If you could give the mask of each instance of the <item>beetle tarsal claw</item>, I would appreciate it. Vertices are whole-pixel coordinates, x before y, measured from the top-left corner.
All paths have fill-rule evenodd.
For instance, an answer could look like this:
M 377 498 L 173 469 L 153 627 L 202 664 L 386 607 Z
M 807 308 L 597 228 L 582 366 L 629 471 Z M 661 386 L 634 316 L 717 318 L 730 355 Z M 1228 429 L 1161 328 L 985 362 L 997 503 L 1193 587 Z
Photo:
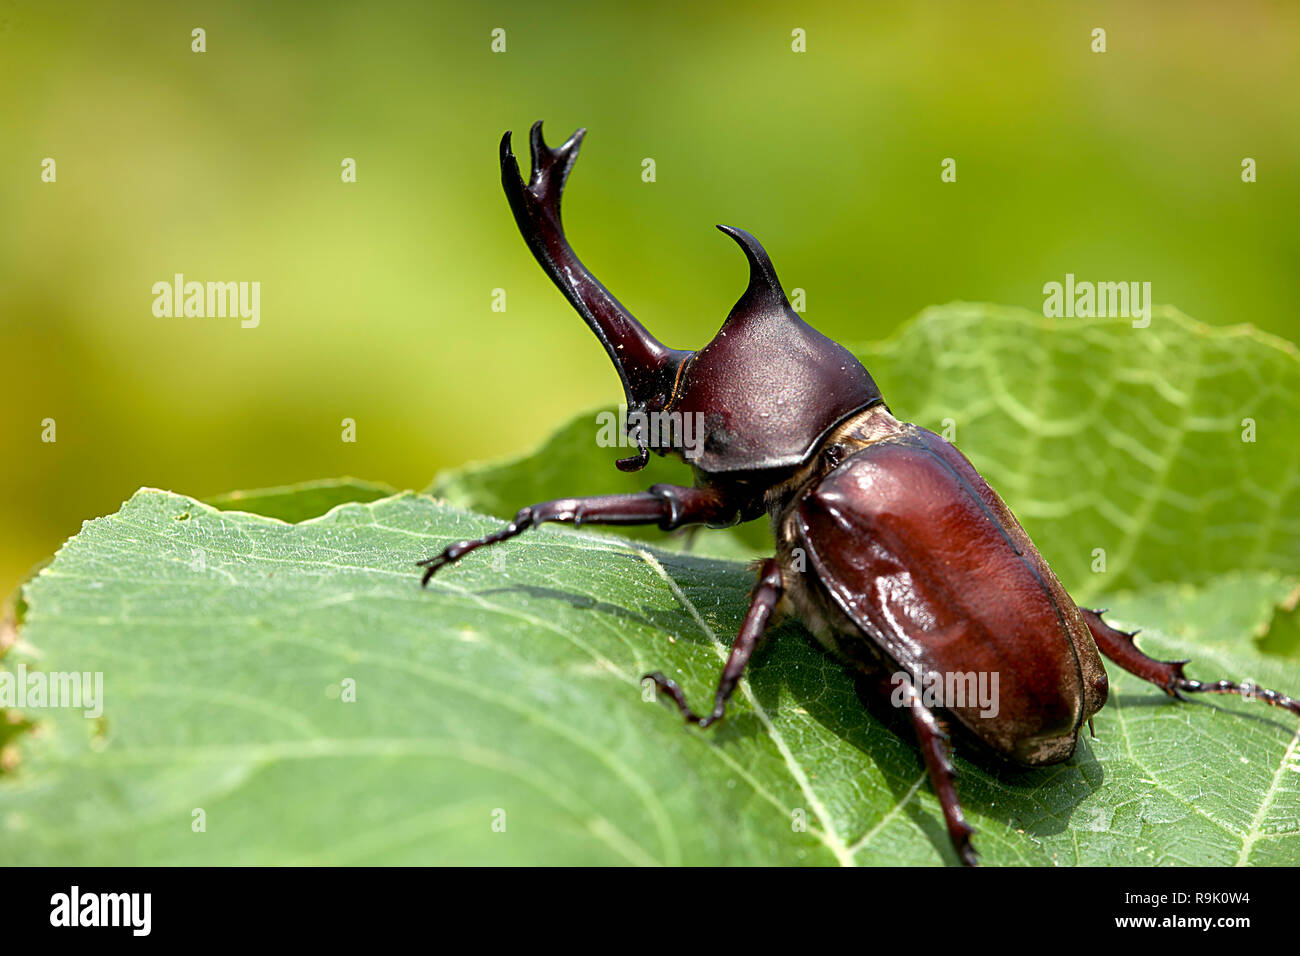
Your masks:
M 713 713 L 702 717 L 692 710 L 686 700 L 684 694 L 679 686 L 660 672 L 653 672 L 642 676 L 642 682 L 649 680 L 653 681 L 658 689 L 669 697 L 677 707 L 687 722 L 698 725 L 702 728 L 709 726 L 723 715 L 716 709 Z
M 426 587 L 434 575 L 443 567 L 452 562 L 452 559 L 447 556 L 447 551 L 445 551 L 436 556 L 417 562 L 417 566 L 424 567 L 426 570 L 422 576 L 421 583 L 422 587 Z

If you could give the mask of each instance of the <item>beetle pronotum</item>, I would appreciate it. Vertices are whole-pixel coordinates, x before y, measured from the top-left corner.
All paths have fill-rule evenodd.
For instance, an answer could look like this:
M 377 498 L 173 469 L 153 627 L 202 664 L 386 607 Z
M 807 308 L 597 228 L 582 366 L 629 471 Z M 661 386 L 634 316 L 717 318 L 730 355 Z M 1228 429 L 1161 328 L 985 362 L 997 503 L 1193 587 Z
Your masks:
M 702 716 L 691 710 L 677 684 L 658 673 L 648 675 L 690 722 L 705 728 L 719 719 L 763 633 L 778 614 L 792 612 L 805 622 L 825 648 L 890 693 L 908 711 L 955 850 L 964 864 L 978 862 L 955 789 L 948 728 L 955 724 L 1002 759 L 1033 768 L 1071 758 L 1082 726 L 1107 702 L 1108 686 L 1102 655 L 1178 699 L 1185 692 L 1251 695 L 1300 715 L 1300 702 L 1279 693 L 1226 681 L 1203 683 L 1184 676 L 1184 661 L 1162 662 L 1142 654 L 1132 638 L 1072 601 L 1011 512 L 959 450 L 936 434 L 892 416 L 871 376 L 851 352 L 814 330 L 792 310 L 763 247 L 744 230 L 718 226 L 739 244 L 749 263 L 749 284 L 712 342 L 695 352 L 669 349 L 656 340 L 579 261 L 564 236 L 560 199 L 586 130 L 579 130 L 557 149 L 545 145 L 539 120 L 531 129 L 532 174 L 524 184 L 507 131 L 499 147 L 503 185 L 520 231 L 536 259 L 603 344 L 623 382 L 629 413 L 697 415 L 704 425 L 702 448 L 671 444 L 655 449 L 690 462 L 695 486 L 655 485 L 640 493 L 554 500 L 524 507 L 504 529 L 476 540 L 456 542 L 423 563 L 423 581 L 477 548 L 506 540 L 542 523 L 724 527 L 770 514 L 778 553 L 762 562 L 749 606 L 722 672 L 711 709 Z M 979 701 L 928 707 L 918 688 L 920 675 L 975 671 L 998 674 L 1001 700 L 995 716 L 982 716 Z M 648 463 L 649 447 L 637 434 L 638 453 L 616 464 L 633 472 Z

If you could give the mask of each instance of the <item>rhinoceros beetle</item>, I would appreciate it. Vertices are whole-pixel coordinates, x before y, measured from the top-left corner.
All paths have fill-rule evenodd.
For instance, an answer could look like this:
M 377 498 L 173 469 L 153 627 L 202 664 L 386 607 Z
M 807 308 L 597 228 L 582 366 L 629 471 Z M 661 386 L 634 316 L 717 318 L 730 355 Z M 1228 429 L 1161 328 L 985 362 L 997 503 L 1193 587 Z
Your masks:
M 424 585 L 440 569 L 482 546 L 502 542 L 542 523 L 724 527 L 770 514 L 778 553 L 762 562 L 747 611 L 720 677 L 711 710 L 701 716 L 690 709 L 679 686 L 658 672 L 648 676 L 690 722 L 705 728 L 719 719 L 764 631 L 780 613 L 798 616 L 826 649 L 883 691 L 888 677 L 894 703 L 909 715 L 959 860 L 973 866 L 978 859 L 957 797 L 949 731 L 954 725 L 1002 760 L 1033 768 L 1070 759 L 1081 728 L 1107 701 L 1108 681 L 1101 654 L 1179 700 L 1184 692 L 1251 695 L 1300 715 L 1300 702 L 1279 693 L 1223 680 L 1207 684 L 1185 676 L 1184 661 L 1160 662 L 1140 652 L 1132 634 L 1108 626 L 1099 611 L 1077 608 L 1007 506 L 958 449 L 942 437 L 893 416 L 869 373 L 851 352 L 813 329 L 791 308 L 764 247 L 744 230 L 719 225 L 743 250 L 749 264 L 749 284 L 710 343 L 695 352 L 666 348 L 581 264 L 564 235 L 560 199 L 586 130 L 580 129 L 556 149 L 546 146 L 540 120 L 531 129 L 532 176 L 525 185 L 507 132 L 500 143 L 501 180 L 518 226 L 532 254 L 603 344 L 623 383 L 629 413 L 702 415 L 702 448 L 671 442 L 655 451 L 686 459 L 695 471 L 694 487 L 658 484 L 641 493 L 558 499 L 524 507 L 502 531 L 451 545 L 422 564 Z M 1000 703 L 992 718 L 975 700 L 930 705 L 919 690 L 923 675 L 974 672 L 998 674 Z M 649 447 L 638 431 L 637 454 L 616 464 L 632 472 L 648 463 Z

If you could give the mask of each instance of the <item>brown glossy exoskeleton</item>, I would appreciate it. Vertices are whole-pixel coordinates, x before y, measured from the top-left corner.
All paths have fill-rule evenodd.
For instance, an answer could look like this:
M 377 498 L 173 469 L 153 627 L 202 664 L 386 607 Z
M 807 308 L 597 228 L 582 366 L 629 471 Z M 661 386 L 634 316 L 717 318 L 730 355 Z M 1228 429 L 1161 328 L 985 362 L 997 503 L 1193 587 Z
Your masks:
M 538 122 L 531 130 L 532 175 L 523 183 L 508 132 L 499 147 L 503 184 L 521 234 L 538 261 L 599 338 L 623 380 L 629 413 L 695 415 L 703 424 L 702 445 L 684 446 L 685 429 L 667 432 L 674 442 L 655 450 L 687 459 L 695 471 L 695 487 L 656 485 L 641 493 L 553 500 L 524 507 L 504 529 L 478 540 L 457 542 L 423 564 L 425 585 L 438 570 L 481 546 L 503 541 L 541 523 L 655 524 L 668 531 L 691 523 L 722 527 L 770 514 L 778 553 L 762 563 L 749 608 L 724 667 L 710 712 L 696 715 L 675 683 L 658 673 L 647 675 L 701 728 L 718 721 L 766 627 L 782 612 L 797 614 L 828 650 L 881 686 L 910 717 L 955 850 L 965 864 L 977 861 L 955 789 L 947 728 L 956 725 L 1001 758 L 1031 768 L 1064 761 L 1073 754 L 1081 727 L 1107 702 L 1108 683 L 1101 654 L 1177 698 L 1184 692 L 1249 694 L 1300 715 L 1300 702 L 1272 691 L 1188 679 L 1180 662 L 1162 662 L 1143 655 L 1130 635 L 1107 626 L 1099 612 L 1077 608 L 1011 512 L 960 451 L 936 434 L 893 417 L 871 377 L 853 354 L 807 325 L 791 308 L 764 248 L 746 231 L 719 226 L 742 247 L 751 271 L 748 286 L 709 345 L 693 353 L 664 347 L 587 271 L 568 244 L 561 223 L 560 200 L 585 130 L 579 130 L 558 148 L 547 148 Z M 999 699 L 996 715 L 983 716 L 980 702 L 945 700 L 946 707 L 927 706 L 919 687 L 928 675 L 996 673 Z M 647 463 L 649 448 L 638 432 L 638 454 L 617 464 L 634 471 Z

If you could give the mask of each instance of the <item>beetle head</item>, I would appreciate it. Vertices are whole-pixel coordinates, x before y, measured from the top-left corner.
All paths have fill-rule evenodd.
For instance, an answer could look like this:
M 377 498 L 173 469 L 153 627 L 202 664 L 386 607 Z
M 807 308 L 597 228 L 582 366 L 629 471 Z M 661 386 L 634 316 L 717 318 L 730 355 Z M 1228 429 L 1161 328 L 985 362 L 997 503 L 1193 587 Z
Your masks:
M 696 352 L 669 349 L 656 340 L 581 263 L 566 239 L 560 216 L 560 199 L 586 130 L 579 130 L 558 148 L 546 146 L 539 121 L 530 131 L 532 170 L 528 183 L 523 182 L 507 131 L 499 147 L 503 186 L 522 235 L 539 263 L 601 341 L 622 379 L 638 454 L 617 463 L 623 470 L 637 470 L 648 462 L 648 448 L 682 457 L 706 474 L 742 473 L 792 468 L 807 460 L 828 432 L 855 412 L 883 401 L 870 375 L 850 352 L 811 328 L 791 308 L 766 252 L 753 236 L 742 230 L 721 226 L 743 249 L 750 267 L 749 284 L 712 342 Z

